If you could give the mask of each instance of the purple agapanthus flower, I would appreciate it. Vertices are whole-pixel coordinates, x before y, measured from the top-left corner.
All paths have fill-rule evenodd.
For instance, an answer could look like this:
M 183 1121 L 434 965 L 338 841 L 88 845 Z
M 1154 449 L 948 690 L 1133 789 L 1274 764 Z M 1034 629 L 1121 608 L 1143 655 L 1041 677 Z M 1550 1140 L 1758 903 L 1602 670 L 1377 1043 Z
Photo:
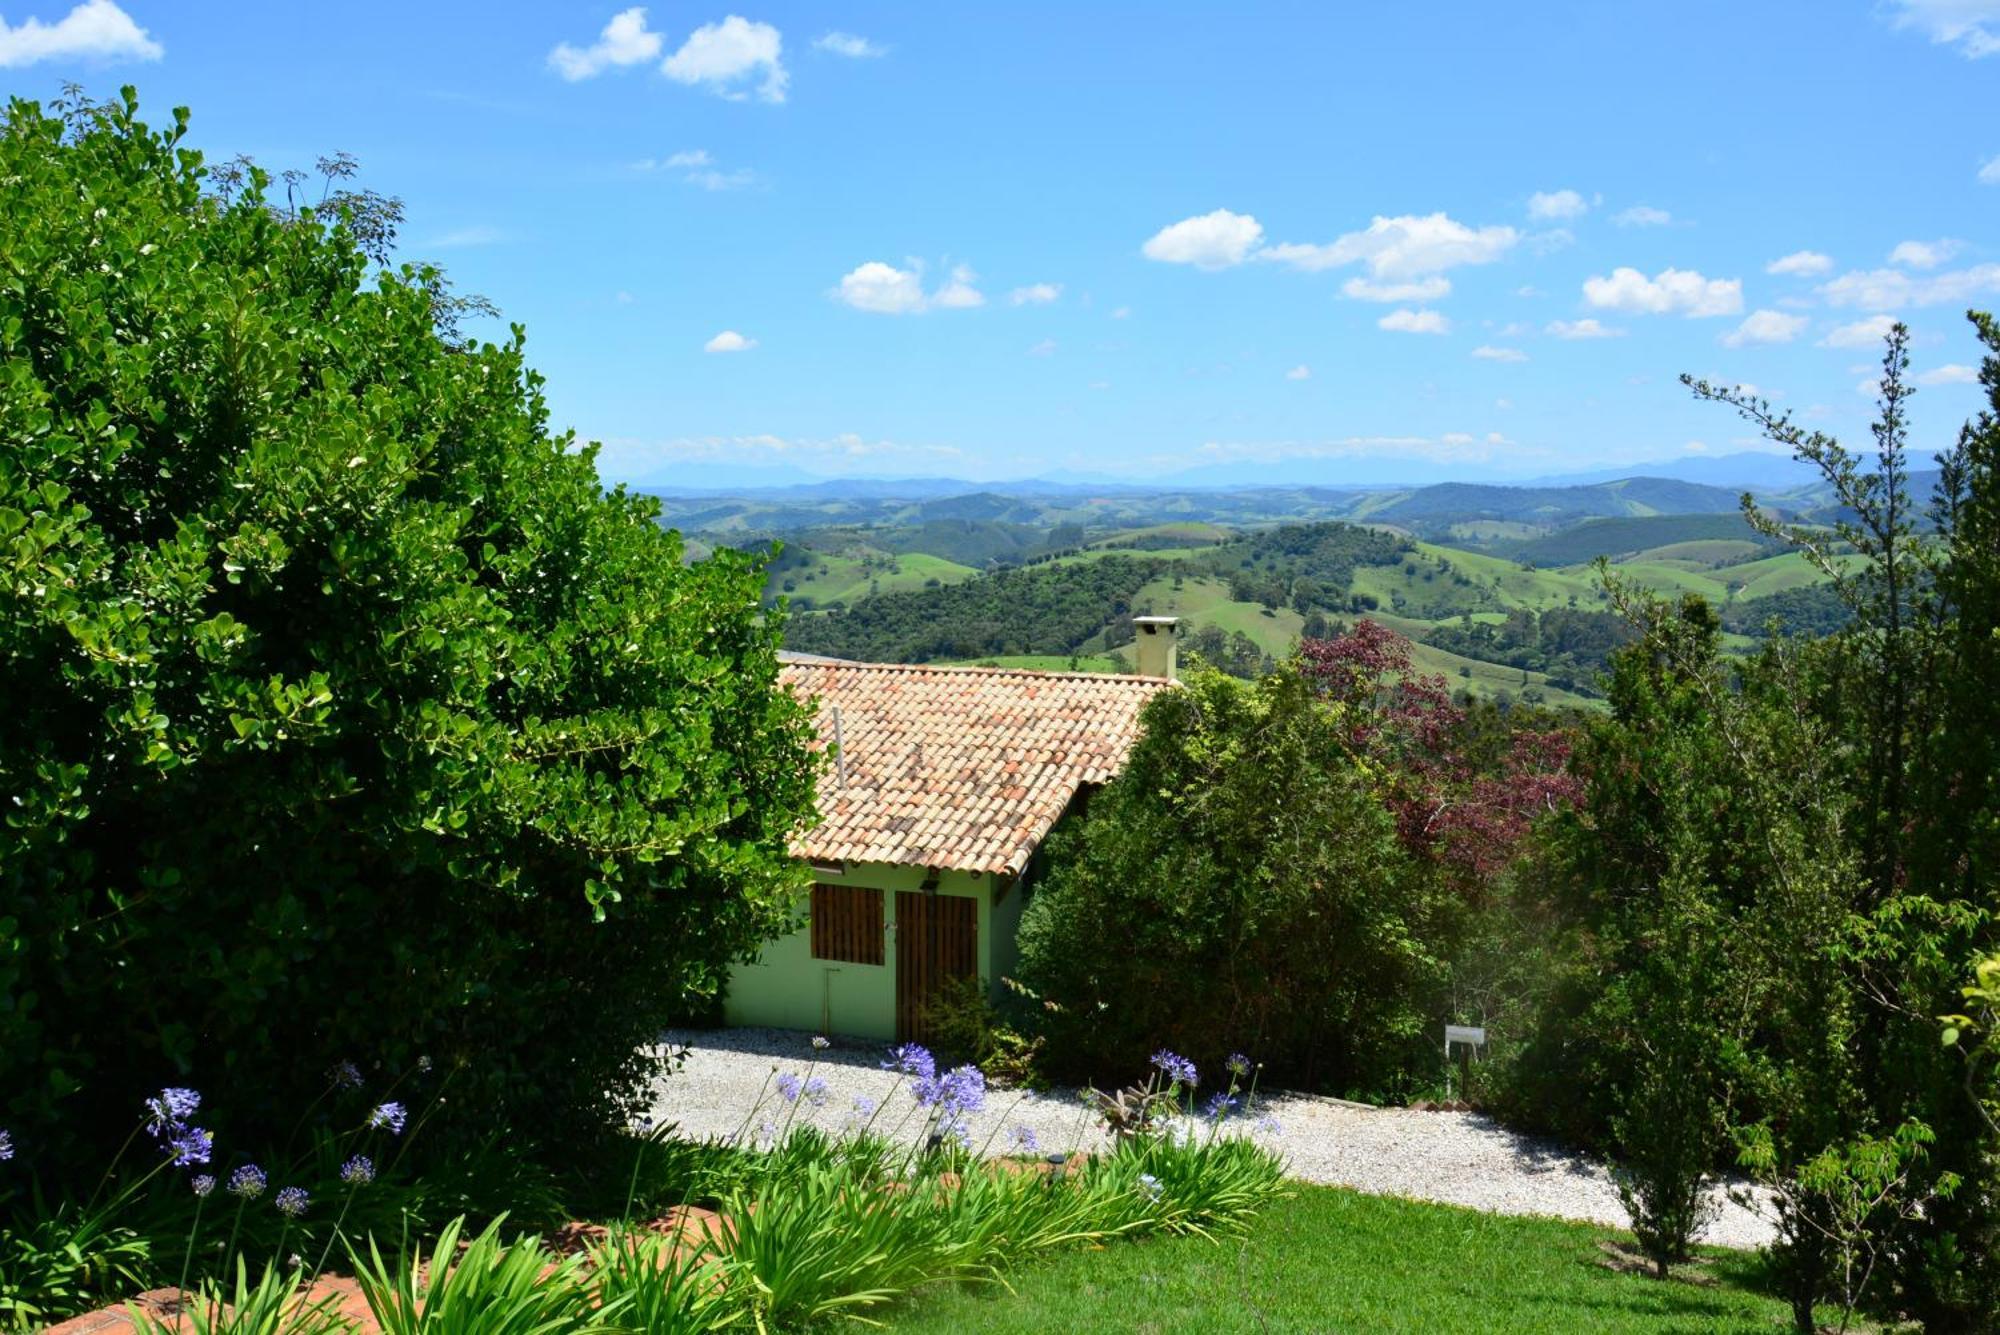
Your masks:
M 1010 1131 L 1010 1142 L 1017 1150 L 1027 1153 L 1040 1153 L 1040 1148 L 1037 1136 L 1033 1129 L 1025 1125 L 1016 1125 Z
M 814 1035 L 811 1040 L 812 1048 L 817 1051 L 825 1051 L 831 1047 L 830 1039 L 822 1035 Z
M 796 1102 L 801 1093 L 802 1081 L 796 1073 L 786 1072 L 777 1077 L 775 1083 L 778 1093 L 788 1103 Z
M 363 1083 L 363 1076 L 357 1065 L 352 1060 L 343 1060 L 336 1063 L 329 1071 L 329 1079 L 335 1087 L 346 1089 L 358 1089 Z
M 1233 1053 L 1227 1058 L 1226 1065 L 1231 1074 L 1239 1078 L 1247 1078 L 1252 1069 L 1252 1064 L 1249 1058 L 1244 1053 Z
M 143 1101 L 148 1116 L 147 1131 L 156 1138 L 163 1138 L 181 1128 L 200 1106 L 201 1096 L 194 1090 L 177 1087 L 167 1087 L 156 1096 Z
M 937 1076 L 918 1077 L 912 1084 L 912 1093 L 920 1105 L 934 1108 L 946 1122 L 955 1121 L 960 1115 L 977 1111 L 983 1106 L 986 1092 L 983 1073 L 976 1066 L 964 1065 Z
M 1267 1114 L 1258 1120 L 1255 1125 L 1257 1131 L 1273 1136 L 1282 1135 L 1282 1126 L 1275 1117 Z
M 234 1170 L 229 1177 L 226 1188 L 228 1192 L 247 1201 L 256 1199 L 265 1191 L 268 1179 L 263 1169 L 254 1164 L 245 1164 Z
M 1192 1087 L 1198 1084 L 1198 1072 L 1193 1062 L 1168 1050 L 1163 1049 L 1153 1054 L 1152 1065 L 1168 1076 L 1171 1083 Z
M 182 1167 L 201 1165 L 209 1162 L 213 1148 L 213 1135 L 202 1127 L 176 1127 L 172 1136 L 166 1141 L 164 1148 L 174 1166 Z
M 305 1213 L 310 1203 L 310 1195 L 303 1187 L 289 1186 L 279 1190 L 274 1198 L 274 1207 L 282 1214 L 292 1219 L 297 1219 Z
M 1158 1178 L 1151 1174 L 1141 1173 L 1137 1180 L 1151 1201 L 1158 1201 L 1161 1197 L 1163 1189 Z
M 822 1107 L 826 1103 L 829 1092 L 827 1083 L 822 1077 L 814 1076 L 805 1081 L 802 1092 L 805 1099 L 813 1107 Z
M 193 1192 L 198 1198 L 205 1199 L 213 1192 L 216 1186 L 216 1180 L 214 1176 L 207 1174 L 201 1174 L 192 1179 L 190 1185 Z
M 10 1132 L 0 1129 L 0 1163 L 15 1158 L 15 1149 Z
M 370 1128 L 388 1130 L 392 1135 L 402 1133 L 406 1122 L 407 1110 L 401 1102 L 384 1102 L 374 1109 L 369 1116 L 367 1124 Z
M 367 1185 L 375 1179 L 375 1169 L 371 1160 L 366 1156 L 356 1155 L 343 1164 L 340 1173 L 341 1181 L 351 1186 Z
M 883 1063 L 883 1069 L 897 1071 L 905 1075 L 926 1079 L 934 1078 L 936 1072 L 934 1056 L 921 1045 L 910 1043 L 891 1049 L 889 1056 L 890 1060 Z
M 857 1095 L 852 1101 L 852 1106 L 854 1113 L 863 1118 L 872 1117 L 879 1106 L 877 1101 L 864 1095 Z
M 1203 1116 L 1213 1122 L 1221 1122 L 1241 1107 L 1241 1103 L 1239 1099 L 1224 1092 L 1218 1092 L 1207 1101 L 1203 1109 Z

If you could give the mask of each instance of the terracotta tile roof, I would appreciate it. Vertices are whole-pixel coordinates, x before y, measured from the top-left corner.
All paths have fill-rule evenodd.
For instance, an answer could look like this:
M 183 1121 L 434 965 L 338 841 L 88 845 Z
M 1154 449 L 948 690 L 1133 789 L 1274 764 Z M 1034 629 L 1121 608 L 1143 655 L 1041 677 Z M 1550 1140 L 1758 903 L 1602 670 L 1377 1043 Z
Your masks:
M 788 657 L 779 679 L 793 690 L 819 701 L 817 721 L 822 744 L 832 743 L 838 725 L 843 761 L 822 776 L 819 795 L 820 823 L 794 840 L 795 855 L 816 860 L 891 863 L 1011 874 L 1020 872 L 1081 785 L 1106 782 L 1118 772 L 1138 732 L 1138 712 L 1167 682 L 1151 677 L 980 668 L 803 661 Z

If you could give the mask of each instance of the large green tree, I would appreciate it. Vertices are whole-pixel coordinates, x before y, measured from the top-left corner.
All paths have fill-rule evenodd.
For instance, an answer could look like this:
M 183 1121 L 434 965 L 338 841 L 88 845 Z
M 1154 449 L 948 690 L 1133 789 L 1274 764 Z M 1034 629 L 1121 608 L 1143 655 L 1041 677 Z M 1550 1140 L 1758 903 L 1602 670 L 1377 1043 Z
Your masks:
M 648 500 L 599 486 L 591 451 L 552 431 L 518 326 L 503 346 L 439 337 L 436 275 L 371 263 L 366 218 L 272 207 L 260 176 L 218 194 L 183 132 L 145 127 L 129 89 L 120 102 L 66 120 L 16 101 L 0 130 L 0 907 L 0 1112 L 24 1147 L 70 1136 L 78 1154 L 149 1085 L 200 1084 L 223 1134 L 290 1122 L 336 1060 L 393 1070 L 426 1055 L 457 1084 L 449 1106 L 520 1133 L 618 1109 L 650 1066 L 640 1045 L 783 918 L 797 882 L 785 839 L 811 806 L 808 720 L 774 681 L 778 623 L 759 614 L 759 563 L 728 551 L 690 565 Z

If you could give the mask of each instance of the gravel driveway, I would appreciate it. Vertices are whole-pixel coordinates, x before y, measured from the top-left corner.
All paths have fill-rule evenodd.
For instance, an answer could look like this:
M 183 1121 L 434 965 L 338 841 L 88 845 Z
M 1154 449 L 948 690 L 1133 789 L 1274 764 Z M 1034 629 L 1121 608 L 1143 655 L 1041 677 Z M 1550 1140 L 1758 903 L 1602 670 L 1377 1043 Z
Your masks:
M 1254 1117 L 1268 1113 L 1282 1128 L 1270 1142 L 1286 1158 L 1291 1177 L 1375 1193 L 1448 1203 L 1496 1213 L 1552 1216 L 1623 1227 L 1627 1220 L 1610 1179 L 1601 1164 L 1554 1144 L 1507 1130 L 1481 1115 L 1372 1108 L 1330 1098 L 1273 1091 L 1261 1094 L 1250 1118 L 1228 1124 L 1255 1136 Z M 652 1113 L 694 1138 L 735 1135 L 776 1071 L 820 1076 L 828 1087 L 823 1106 L 798 1105 L 797 1119 L 837 1131 L 850 1122 L 855 1098 L 880 1101 L 894 1093 L 898 1078 L 880 1067 L 883 1045 L 839 1040 L 828 1051 L 814 1052 L 807 1034 L 765 1028 L 669 1032 L 664 1042 L 687 1050 L 684 1065 L 658 1083 Z M 1105 1140 L 1076 1092 L 1043 1095 L 995 1091 L 972 1121 L 973 1141 L 1009 1153 L 1014 1127 L 1029 1127 L 1044 1150 L 1101 1147 Z M 1719 1245 L 1751 1248 L 1770 1240 L 1769 1221 L 1725 1199 L 1703 1240 Z M 895 1129 L 912 1102 L 902 1093 L 875 1123 L 878 1130 Z M 766 1094 L 766 1111 L 781 1121 L 785 1107 L 774 1092 Z M 915 1118 L 903 1124 L 905 1136 L 915 1135 Z

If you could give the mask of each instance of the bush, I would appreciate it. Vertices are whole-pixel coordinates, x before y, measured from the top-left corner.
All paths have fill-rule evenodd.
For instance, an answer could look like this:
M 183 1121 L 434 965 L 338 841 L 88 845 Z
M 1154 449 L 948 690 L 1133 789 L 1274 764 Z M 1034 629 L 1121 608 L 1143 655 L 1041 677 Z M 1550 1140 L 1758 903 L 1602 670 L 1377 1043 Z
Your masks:
M 260 186 L 218 198 L 182 132 L 149 130 L 125 100 L 66 124 L 16 101 L 0 137 L 0 700 L 0 793 L 0 1120 L 44 1175 L 98 1162 L 140 1092 L 163 1083 L 198 1084 L 237 1120 L 215 1129 L 239 1144 L 284 1131 L 321 1088 L 332 1057 L 397 1071 L 430 1054 L 486 1130 L 528 1138 L 613 1113 L 650 1067 L 640 1048 L 685 996 L 714 990 L 726 965 L 780 925 L 799 883 L 784 842 L 811 802 L 806 716 L 774 683 L 778 621 L 758 615 L 759 563 L 726 550 L 690 566 L 650 500 L 599 487 L 591 450 L 553 433 L 518 328 L 506 345 L 459 346 L 438 336 L 434 271 L 374 271 L 345 218 L 273 209 Z
M 1020 931 L 1022 981 L 1057 1009 L 1043 1011 L 1053 1073 L 1085 1079 L 1140 1065 L 1156 1047 L 1172 1047 L 1211 1067 L 1234 1049 L 1265 1053 L 1274 1079 L 1372 1094 L 1402 1090 L 1434 1059 L 1425 1033 L 1442 1004 L 1437 947 L 1451 921 L 1437 874 L 1404 849 L 1367 764 L 1351 750 L 1352 720 L 1343 706 L 1322 704 L 1296 669 L 1285 668 L 1249 686 L 1208 670 L 1150 702 L 1127 768 L 1050 846 L 1051 872 L 1026 909 Z

